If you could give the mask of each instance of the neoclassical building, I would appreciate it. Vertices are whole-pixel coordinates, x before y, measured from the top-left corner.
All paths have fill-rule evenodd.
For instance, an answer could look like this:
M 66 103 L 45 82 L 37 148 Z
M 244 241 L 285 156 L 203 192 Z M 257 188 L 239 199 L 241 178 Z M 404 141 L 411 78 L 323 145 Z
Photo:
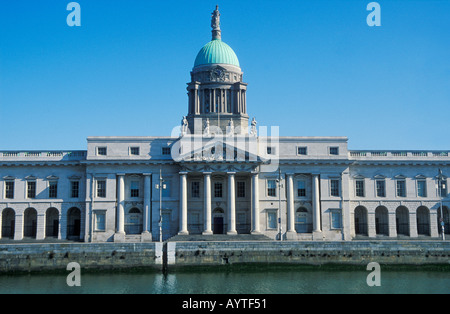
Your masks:
M 272 239 L 350 241 L 354 239 L 440 238 L 443 224 L 445 234 L 450 232 L 450 199 L 447 186 L 447 177 L 450 173 L 450 151 L 361 151 L 349 150 L 347 137 L 278 137 L 278 127 L 260 126 L 247 114 L 246 85 L 240 63 L 233 49 L 222 40 L 219 11 L 217 7 L 212 14 L 212 39 L 198 52 L 191 74 L 191 81 L 187 84 L 188 102 L 187 114 L 171 135 L 166 137 L 87 137 L 87 151 L 0 151 L 0 235 L 2 239 L 21 240 L 25 238 L 82 240 L 88 242 L 125 241 L 129 242 L 158 241 L 179 234 L 226 234 L 230 237 L 240 234 L 263 234 Z

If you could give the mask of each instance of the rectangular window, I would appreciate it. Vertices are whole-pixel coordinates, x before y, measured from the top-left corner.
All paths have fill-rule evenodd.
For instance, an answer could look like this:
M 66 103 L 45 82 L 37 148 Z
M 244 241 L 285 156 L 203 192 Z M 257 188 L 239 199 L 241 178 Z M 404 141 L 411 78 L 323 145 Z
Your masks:
M 298 185 L 297 194 L 298 197 L 306 197 L 306 185 L 305 181 L 301 180 L 302 181 L 298 181 Z
M 222 198 L 223 196 L 223 190 L 222 183 L 220 182 L 216 182 L 214 185 L 214 197 L 218 198 Z
M 300 155 L 307 155 L 307 147 L 297 147 L 297 154 Z
M 406 197 L 406 181 L 404 180 L 398 180 L 396 181 L 397 195 L 399 197 Z
M 133 181 L 131 182 L 130 197 L 139 197 L 139 181 Z
M 342 227 L 342 219 L 341 210 L 335 209 L 336 210 L 331 210 L 331 228 L 336 229 L 341 229 Z
M 57 181 L 50 181 L 49 184 L 49 198 L 57 198 L 57 189 L 58 185 Z
M 196 181 L 193 181 L 191 184 L 191 197 L 194 198 L 199 198 L 200 196 L 200 182 Z
M 417 192 L 419 197 L 425 197 L 427 196 L 426 181 L 427 180 L 418 180 L 417 183 Z
M 267 215 L 268 220 L 267 223 L 268 229 L 277 229 L 277 212 L 275 211 L 272 211 L 268 212 L 268 217 Z
M 27 181 L 27 198 L 28 198 L 32 199 L 36 197 L 36 182 L 34 181 Z
M 276 196 L 276 180 L 268 180 L 267 183 L 267 195 L 270 196 Z
M 162 155 L 170 155 L 171 153 L 171 148 L 169 147 L 163 147 L 162 150 Z
M 330 179 L 330 192 L 331 196 L 340 196 L 340 190 L 339 183 L 340 181 L 336 179 L 332 179 L 331 181 Z
M 105 147 L 97 147 L 97 155 L 100 156 L 106 156 L 107 154 L 107 148 Z
M 376 180 L 376 193 L 377 197 L 384 197 L 386 196 L 385 189 L 385 180 Z
M 274 151 L 273 147 L 268 146 L 267 149 L 267 154 L 270 155 L 274 153 Z
M 447 180 L 443 180 L 441 181 L 440 192 L 440 197 L 444 198 L 447 197 Z
M 74 198 L 78 198 L 79 196 L 79 181 L 71 181 L 71 197 Z
M 132 155 L 136 156 L 140 155 L 140 148 L 138 147 L 130 147 L 130 155 Z
M 339 155 L 339 147 L 329 147 L 329 154 L 332 155 Z
M 365 180 L 356 180 L 355 182 L 356 196 L 360 197 L 364 197 L 365 196 L 364 181 Z
M 14 181 L 5 181 L 5 198 L 8 199 L 13 199 L 14 197 Z
M 105 231 L 106 229 L 106 215 L 105 211 L 94 211 L 95 218 L 94 216 L 95 222 L 95 231 Z
M 244 198 L 245 196 L 245 181 L 238 181 L 237 184 L 237 197 Z
M 97 180 L 97 197 L 105 198 L 106 196 L 106 180 Z

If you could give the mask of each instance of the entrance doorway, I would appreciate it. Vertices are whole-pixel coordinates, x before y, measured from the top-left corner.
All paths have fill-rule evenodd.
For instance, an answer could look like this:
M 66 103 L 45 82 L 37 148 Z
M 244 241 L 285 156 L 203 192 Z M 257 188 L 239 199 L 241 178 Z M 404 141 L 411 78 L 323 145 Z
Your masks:
M 213 234 L 223 234 L 223 217 L 214 217 Z
M 224 232 L 224 213 L 223 209 L 219 208 L 216 208 L 213 212 L 213 234 L 223 234 Z

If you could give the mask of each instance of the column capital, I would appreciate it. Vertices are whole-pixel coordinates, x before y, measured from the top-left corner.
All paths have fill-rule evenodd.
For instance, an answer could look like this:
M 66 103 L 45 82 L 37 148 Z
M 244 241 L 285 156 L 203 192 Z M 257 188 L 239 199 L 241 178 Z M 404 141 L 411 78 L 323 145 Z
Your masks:
M 229 175 L 233 175 L 233 176 L 237 173 L 235 172 L 225 172 Z
M 183 175 L 182 176 L 189 174 L 188 173 L 187 171 L 181 171 L 180 170 L 179 175 Z
M 116 173 L 117 176 L 125 176 L 125 173 Z
M 286 176 L 290 176 L 290 177 L 294 176 L 294 173 L 290 173 L 286 172 Z
M 213 173 L 210 171 L 205 171 L 207 172 L 203 172 L 203 175 L 210 175 Z
M 143 176 L 150 176 L 153 174 L 151 173 L 142 173 Z

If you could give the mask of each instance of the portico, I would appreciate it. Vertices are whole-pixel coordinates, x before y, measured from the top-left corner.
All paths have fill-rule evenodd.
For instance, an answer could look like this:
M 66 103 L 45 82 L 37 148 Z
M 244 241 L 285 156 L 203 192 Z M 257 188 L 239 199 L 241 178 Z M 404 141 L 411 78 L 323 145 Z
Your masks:
M 191 171 L 184 171 L 179 173 L 180 179 L 180 226 L 178 234 L 191 234 L 200 233 L 206 235 L 221 233 L 229 235 L 235 235 L 239 233 L 259 232 L 259 227 L 258 220 L 259 214 L 257 209 L 259 201 L 252 196 L 258 194 L 257 189 L 258 189 L 257 180 L 251 178 L 256 176 L 247 171 L 228 171 L 234 167 L 219 167 L 203 166 Z

